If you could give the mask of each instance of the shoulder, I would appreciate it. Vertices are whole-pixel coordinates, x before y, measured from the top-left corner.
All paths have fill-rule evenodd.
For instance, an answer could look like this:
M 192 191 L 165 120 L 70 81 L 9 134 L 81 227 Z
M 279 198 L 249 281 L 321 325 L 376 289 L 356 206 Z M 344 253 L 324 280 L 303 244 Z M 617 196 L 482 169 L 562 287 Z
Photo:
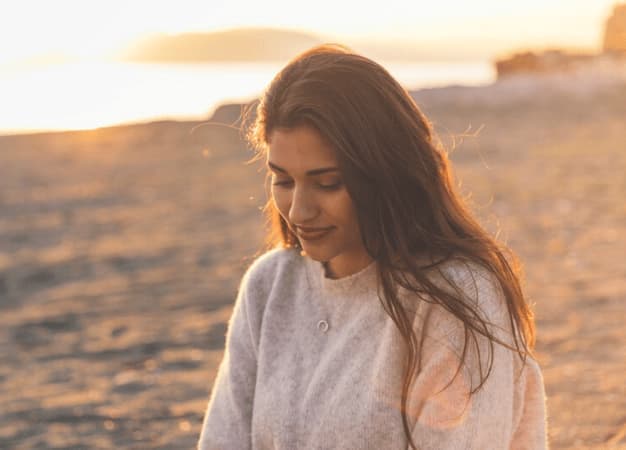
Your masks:
M 465 258 L 457 257 L 443 263 L 433 273 L 434 282 L 441 288 L 458 296 L 463 296 L 462 300 L 485 319 L 498 321 L 507 311 L 507 305 L 500 282 L 493 272 L 479 263 Z
M 280 280 L 287 276 L 290 276 L 296 269 L 304 264 L 303 258 L 297 249 L 289 248 L 274 248 L 259 256 L 255 259 L 246 271 L 242 281 L 240 289 L 250 290 L 256 292 L 260 290 L 268 292 Z
M 260 330 L 262 320 L 268 303 L 274 297 L 284 297 L 288 285 L 285 281 L 297 266 L 302 264 L 302 258 L 297 250 L 284 248 L 275 248 L 257 257 L 247 269 L 240 283 L 236 303 L 244 312 L 253 329 Z
M 420 317 L 422 325 L 432 337 L 455 342 L 455 346 L 463 344 L 467 324 L 453 311 L 460 312 L 481 329 L 486 329 L 495 338 L 510 345 L 514 343 L 514 338 L 508 304 L 497 276 L 490 270 L 477 262 L 464 258 L 453 258 L 439 265 L 431 270 L 428 275 L 430 281 L 443 291 L 457 300 L 452 304 L 438 300 L 423 302 Z M 482 339 L 479 333 L 476 337 Z

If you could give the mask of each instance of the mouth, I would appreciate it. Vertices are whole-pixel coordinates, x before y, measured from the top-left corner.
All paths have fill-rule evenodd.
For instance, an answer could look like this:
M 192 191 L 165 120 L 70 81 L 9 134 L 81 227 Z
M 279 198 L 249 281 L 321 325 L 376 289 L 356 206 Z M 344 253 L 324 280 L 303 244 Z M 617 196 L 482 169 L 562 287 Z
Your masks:
M 313 241 L 321 239 L 331 232 L 335 227 L 319 228 L 297 227 L 297 236 L 301 239 L 307 241 Z

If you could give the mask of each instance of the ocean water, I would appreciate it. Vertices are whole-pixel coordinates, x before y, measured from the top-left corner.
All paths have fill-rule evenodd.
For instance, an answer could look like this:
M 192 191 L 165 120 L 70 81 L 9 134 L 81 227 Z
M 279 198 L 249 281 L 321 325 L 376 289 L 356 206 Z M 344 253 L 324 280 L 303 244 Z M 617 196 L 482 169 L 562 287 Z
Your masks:
M 0 134 L 11 134 L 40 131 L 96 128 L 102 126 L 162 119 L 206 120 L 216 107 L 223 102 L 245 102 L 259 96 L 275 74 L 280 70 L 282 64 L 260 63 L 198 64 L 150 64 L 95 62 L 78 62 L 35 68 L 0 68 Z M 442 63 L 438 62 L 400 63 L 379 61 L 408 89 L 443 86 L 453 84 L 476 85 L 487 84 L 495 80 L 495 71 L 488 61 Z

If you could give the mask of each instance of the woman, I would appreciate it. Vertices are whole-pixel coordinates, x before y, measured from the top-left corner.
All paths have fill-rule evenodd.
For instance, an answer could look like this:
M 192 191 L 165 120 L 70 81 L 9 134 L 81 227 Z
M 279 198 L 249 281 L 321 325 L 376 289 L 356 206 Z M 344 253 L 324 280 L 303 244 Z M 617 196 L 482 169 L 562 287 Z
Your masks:
M 446 154 L 435 144 L 431 126 L 408 94 L 380 65 L 339 45 L 322 45 L 297 56 L 274 78 L 259 104 L 248 137 L 264 158 L 273 182 L 267 210 L 273 221 L 272 249 L 254 262 L 243 278 L 228 329 L 225 352 L 211 394 L 199 443 L 200 449 L 493 449 L 546 447 L 545 404 L 541 372 L 531 353 L 534 342 L 533 316 L 521 290 L 515 260 L 481 228 L 455 191 Z

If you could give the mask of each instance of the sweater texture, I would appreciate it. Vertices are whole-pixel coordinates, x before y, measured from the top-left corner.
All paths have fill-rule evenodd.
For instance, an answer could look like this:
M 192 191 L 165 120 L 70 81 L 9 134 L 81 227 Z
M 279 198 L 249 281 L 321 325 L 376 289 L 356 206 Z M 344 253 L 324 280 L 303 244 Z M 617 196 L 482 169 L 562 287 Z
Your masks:
M 225 351 L 211 393 L 198 445 L 200 450 L 389 449 L 409 449 L 400 413 L 405 352 L 402 338 L 394 322 L 384 310 L 378 296 L 378 284 L 375 261 L 355 274 L 339 279 L 325 278 L 323 265 L 292 249 L 275 249 L 259 257 L 247 271 L 241 283 L 228 328 Z M 483 386 L 470 396 L 469 389 L 476 389 L 489 363 L 489 341 L 478 333 L 476 342 L 468 338 L 464 365 L 458 370 L 465 336 L 463 324 L 441 306 L 422 300 L 415 294 L 400 290 L 400 300 L 412 311 L 413 323 L 418 339 L 424 333 L 420 353 L 421 369 L 411 382 L 406 406 L 412 436 L 419 449 L 547 449 L 545 395 L 541 371 L 536 361 L 529 357 L 524 364 L 516 352 L 494 343 L 491 372 Z M 490 323 L 489 329 L 503 341 L 513 345 L 512 333 L 504 298 L 493 276 L 476 264 L 458 259 L 446 263 L 433 281 L 447 287 L 446 278 L 475 303 L 482 317 Z

